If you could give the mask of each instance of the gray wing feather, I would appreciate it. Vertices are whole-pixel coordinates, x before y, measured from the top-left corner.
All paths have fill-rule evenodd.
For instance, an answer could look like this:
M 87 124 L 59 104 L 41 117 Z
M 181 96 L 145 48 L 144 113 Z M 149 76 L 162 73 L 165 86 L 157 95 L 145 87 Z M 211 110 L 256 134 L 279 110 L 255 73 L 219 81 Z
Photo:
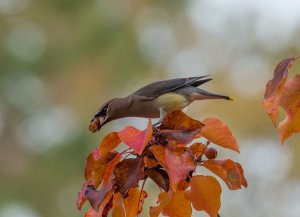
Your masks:
M 197 77 L 179 78 L 175 79 L 165 80 L 152 83 L 141 88 L 133 93 L 133 95 L 137 95 L 146 97 L 145 99 L 151 100 L 163 94 L 174 91 L 180 88 L 190 86 L 196 87 L 202 84 L 211 80 L 213 79 L 203 79 L 207 77 L 208 76 L 199 76 Z

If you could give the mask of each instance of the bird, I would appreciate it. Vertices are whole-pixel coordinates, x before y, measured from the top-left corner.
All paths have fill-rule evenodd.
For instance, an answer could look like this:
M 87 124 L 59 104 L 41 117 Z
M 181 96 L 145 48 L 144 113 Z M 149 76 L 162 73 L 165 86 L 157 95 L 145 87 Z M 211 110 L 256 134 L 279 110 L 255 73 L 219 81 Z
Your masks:
M 182 78 L 178 78 L 158 81 L 147 85 L 139 89 L 126 97 L 112 99 L 103 104 L 92 118 L 89 125 L 89 130 L 94 133 L 100 130 L 102 126 L 111 121 L 127 117 L 159 118 L 160 118 L 158 122 L 153 125 L 156 126 L 160 124 L 169 112 L 170 113 L 176 111 L 181 110 L 189 105 L 194 101 L 198 100 L 213 99 L 233 100 L 232 97 L 211 93 L 197 87 L 211 80 L 208 74 L 204 76 Z

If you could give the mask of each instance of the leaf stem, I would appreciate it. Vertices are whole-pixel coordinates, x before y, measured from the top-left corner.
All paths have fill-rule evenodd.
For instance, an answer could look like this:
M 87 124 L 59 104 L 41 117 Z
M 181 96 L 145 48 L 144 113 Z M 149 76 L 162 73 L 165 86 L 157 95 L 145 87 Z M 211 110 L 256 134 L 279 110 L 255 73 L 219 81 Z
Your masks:
M 142 210 L 144 202 L 144 199 L 142 203 L 141 209 L 139 209 L 140 202 L 142 193 L 143 193 L 144 186 L 146 181 L 148 177 L 143 181 L 141 191 L 139 196 L 138 205 L 138 212 L 139 212 L 141 211 L 139 210 Z M 139 216 L 139 213 L 137 215 L 137 217 Z
M 108 164 L 108 166 L 117 158 L 121 155 L 125 153 L 129 150 L 131 149 L 129 148 L 125 150 L 124 150 L 116 155 Z M 131 153 L 129 153 L 125 158 L 129 156 Z
M 123 158 L 125 159 L 130 155 L 133 153 L 129 153 Z

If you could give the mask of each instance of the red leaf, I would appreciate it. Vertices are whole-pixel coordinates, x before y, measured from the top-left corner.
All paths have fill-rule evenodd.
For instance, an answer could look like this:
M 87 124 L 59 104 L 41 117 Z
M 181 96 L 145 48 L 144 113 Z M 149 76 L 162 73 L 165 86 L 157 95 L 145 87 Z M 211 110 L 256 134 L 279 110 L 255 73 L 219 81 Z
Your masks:
M 220 185 L 217 180 L 213 177 L 209 176 L 205 176 L 199 175 L 200 176 L 195 176 L 191 179 L 190 184 L 190 188 L 186 193 L 186 197 L 191 201 L 194 208 L 199 211 L 203 211 L 207 212 L 210 216 L 211 217 L 217 217 L 218 215 L 218 209 L 219 211 L 221 205 L 220 198 L 221 192 L 222 190 Z
M 300 132 L 300 75 L 296 75 L 292 80 L 287 81 L 281 98 L 280 105 L 284 108 L 286 112 L 286 116 L 285 120 L 281 121 L 278 128 L 281 144 L 283 144 L 285 140 L 286 139 L 294 133 L 296 133 Z
M 155 146 L 150 147 L 150 151 L 152 152 L 159 163 L 160 164 L 165 168 L 168 174 L 170 181 L 170 188 L 174 191 L 176 191 L 178 183 L 186 179 L 189 172 L 195 170 L 196 166 L 192 155 L 186 148 L 181 147 L 174 150 L 170 150 L 162 146 L 157 145 L 153 145 Z
M 151 120 L 149 120 L 147 129 L 145 131 L 141 131 L 135 128 L 130 126 L 125 128 L 124 130 L 118 132 L 118 134 L 122 142 L 123 142 L 131 148 L 138 154 L 141 155 L 144 149 L 152 137 L 152 127 Z
M 86 190 L 85 194 L 93 209 L 97 212 L 102 214 L 103 211 L 105 207 L 109 202 L 112 197 L 113 193 L 113 189 L 109 188 L 104 188 L 99 191 L 95 190 L 96 189 L 92 186 L 88 186 Z
M 83 206 L 87 199 L 86 195 L 85 194 L 86 191 L 88 186 L 93 185 L 93 181 L 91 180 L 90 180 L 85 183 L 84 184 L 81 191 L 78 193 L 77 202 L 77 206 L 80 211 L 82 207 Z
M 112 205 L 113 201 L 111 200 L 114 198 L 111 198 L 104 208 L 103 211 L 99 212 L 97 212 L 92 208 L 90 208 L 86 213 L 85 211 L 84 217 L 107 217 L 110 210 L 111 209 L 113 204 Z
M 129 188 L 133 188 L 138 186 L 139 181 L 143 179 L 145 175 L 143 170 L 144 164 L 143 159 L 144 158 L 141 157 L 137 158 L 125 159 L 115 166 L 114 172 L 115 176 L 114 182 L 116 186 L 116 192 L 119 192 L 123 194 L 126 193 Z
M 198 135 L 202 128 L 203 127 L 192 130 L 161 130 L 160 132 L 165 134 L 168 138 L 175 141 L 180 144 L 187 144 L 194 140 L 196 135 Z
M 263 103 L 263 107 L 270 117 L 274 125 L 276 126 L 277 119 L 278 115 L 278 108 L 283 89 L 287 79 L 289 70 L 293 64 L 295 59 L 294 57 L 283 60 L 279 63 L 275 69 L 273 79 L 268 81 L 266 87 L 266 89 Z
M 242 185 L 247 188 L 247 182 L 243 174 L 243 172 L 242 167 L 238 164 L 229 159 L 227 160 L 208 160 L 204 162 L 203 166 L 205 167 L 220 177 L 227 185 L 230 190 L 235 190 L 240 189 Z
M 102 181 L 104 171 L 110 161 L 112 161 L 114 158 L 118 153 L 114 152 L 107 153 L 105 156 L 102 156 L 96 160 L 95 161 L 94 155 L 95 157 L 95 152 L 100 152 L 98 148 L 97 148 L 88 156 L 86 165 L 85 170 L 85 176 L 86 180 L 93 180 L 94 182 L 93 184 L 96 189 Z
M 102 189 L 99 191 L 95 190 L 95 189 L 92 185 L 88 185 L 85 191 L 85 195 L 86 197 L 89 201 L 92 207 L 92 208 L 87 211 L 84 216 L 87 217 L 107 217 L 107 215 L 112 206 L 113 189 L 109 188 Z
M 102 215 L 100 216 L 98 215 L 98 211 L 97 213 L 93 208 L 90 208 L 89 210 L 85 212 L 84 217 L 102 217 Z
M 108 215 L 109 213 L 112 208 L 113 204 L 113 194 L 109 201 L 105 206 L 102 212 L 102 217 L 108 217 Z
M 203 122 L 205 125 L 201 131 L 201 135 L 207 139 L 215 144 L 225 148 L 231 149 L 239 153 L 239 146 L 236 140 L 232 134 L 232 133 L 228 127 L 225 123 L 218 119 L 214 117 L 209 117 L 205 119 L 204 118 Z
M 167 192 L 169 191 L 169 184 L 170 186 L 168 174 L 167 175 L 166 171 L 159 168 L 147 168 L 145 171 L 145 172 L 149 177 L 151 179 L 162 189 Z

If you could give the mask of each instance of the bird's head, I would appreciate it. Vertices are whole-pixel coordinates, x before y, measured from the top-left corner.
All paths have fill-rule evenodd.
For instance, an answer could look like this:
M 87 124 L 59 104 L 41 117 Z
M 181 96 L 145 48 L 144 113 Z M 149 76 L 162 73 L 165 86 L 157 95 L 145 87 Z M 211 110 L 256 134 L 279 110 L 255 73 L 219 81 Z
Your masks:
M 99 131 L 103 125 L 114 119 L 113 116 L 113 109 L 111 109 L 111 105 L 118 99 L 113 99 L 103 104 L 98 111 L 93 117 L 89 125 L 89 131 L 94 132 L 92 133 Z

